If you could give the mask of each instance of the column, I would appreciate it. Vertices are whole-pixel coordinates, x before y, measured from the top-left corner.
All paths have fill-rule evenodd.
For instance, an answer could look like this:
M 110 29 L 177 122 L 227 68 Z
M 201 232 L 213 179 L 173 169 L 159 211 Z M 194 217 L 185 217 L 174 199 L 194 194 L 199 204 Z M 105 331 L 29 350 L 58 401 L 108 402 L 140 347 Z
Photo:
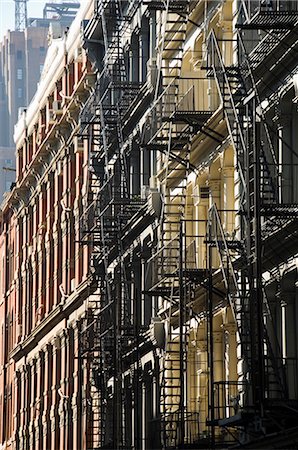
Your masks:
M 66 349 L 67 353 L 67 362 L 66 371 L 65 386 L 65 390 L 67 397 L 65 405 L 65 414 L 66 436 L 66 440 L 65 447 L 70 449 L 74 448 L 73 441 L 73 422 L 72 407 L 73 385 L 74 363 L 74 358 L 78 359 L 77 358 L 78 354 L 74 353 L 74 332 L 73 328 L 67 328 L 67 342 L 66 340 L 67 347 Z
M 60 448 L 59 441 L 60 436 L 59 423 L 59 403 L 60 397 L 58 391 L 60 387 L 60 338 L 56 337 L 51 343 L 52 347 L 53 368 L 52 372 L 53 376 L 52 387 L 52 401 L 50 413 L 51 423 L 51 448 L 48 450 L 57 450 Z
M 140 194 L 140 149 L 138 145 L 134 142 L 133 141 L 132 145 L 130 157 L 130 192 L 132 196 L 139 196 Z
M 35 432 L 34 421 L 36 412 L 35 403 L 36 381 L 36 360 L 32 359 L 29 364 L 29 369 L 28 369 L 31 373 L 31 380 L 29 394 L 30 401 L 29 406 L 29 415 L 28 413 L 29 421 L 28 427 L 29 435 L 29 448 L 31 449 L 35 449 Z
M 45 296 L 46 296 L 47 281 L 46 276 L 46 263 L 45 236 L 46 202 L 46 191 L 44 182 L 40 187 L 39 202 L 39 224 L 37 234 L 37 244 L 38 266 L 38 285 L 37 308 L 36 312 L 37 318 L 37 323 L 39 323 L 43 318 L 45 314 L 46 302 Z
M 62 258 L 62 248 L 61 225 L 61 215 L 62 209 L 60 201 L 61 201 L 62 186 L 61 161 L 58 161 L 54 177 L 54 212 L 53 235 L 54 256 L 53 267 L 53 278 L 54 282 L 53 287 L 53 308 L 60 302 L 61 294 L 59 287 L 61 283 L 61 276 L 62 268 L 61 270 Z
M 61 214 L 61 220 L 62 242 L 62 257 L 60 263 L 61 270 L 62 274 L 61 285 L 60 289 L 62 290 L 61 296 L 61 301 L 63 302 L 68 294 L 68 268 L 69 264 L 68 245 L 68 236 L 69 232 L 68 225 L 68 212 L 63 210 Z
M 88 403 L 90 400 L 89 388 L 90 384 L 90 369 L 85 365 L 82 366 L 81 377 L 82 383 L 80 389 L 81 389 L 82 401 L 81 413 L 80 417 L 81 423 L 81 434 L 79 437 L 79 444 L 78 449 L 87 450 L 88 446 L 88 442 L 87 442 L 89 434 L 90 425 L 88 421 L 89 417 L 87 411 L 91 410 Z M 107 427 L 106 430 L 106 435 L 109 436 L 113 433 L 113 427 Z M 108 410 L 109 406 L 107 404 L 107 415 L 110 414 Z
M 225 379 L 226 383 L 224 396 L 225 394 L 226 413 L 227 417 L 231 416 L 237 413 L 239 407 L 240 397 L 239 391 L 242 391 L 241 387 L 238 382 L 237 365 L 237 351 L 236 332 L 237 328 L 235 323 L 226 323 L 222 325 L 224 333 L 224 346 L 225 356 L 224 361 Z
M 292 141 L 291 136 L 291 122 L 292 116 L 287 112 L 291 111 L 292 105 L 288 103 L 282 102 L 277 114 L 273 119 L 277 123 L 278 145 L 278 183 L 279 201 L 285 203 L 290 203 L 293 197 L 292 192 L 293 187 L 292 186 L 293 177 L 292 172 L 292 164 L 291 145 Z M 271 172 L 274 177 L 273 167 L 272 168 Z
M 134 32 L 131 38 L 130 59 L 130 73 L 129 80 L 132 82 L 138 82 L 139 80 L 139 38 L 138 33 Z
M 225 231 L 231 234 L 234 230 L 235 226 L 234 221 L 234 217 L 235 215 L 233 211 L 235 208 L 234 198 L 235 200 L 234 191 L 234 174 L 235 170 L 234 167 L 223 167 L 222 171 L 223 179 L 223 208 L 225 211 L 223 215 L 223 224 Z
M 23 227 L 23 218 L 22 216 L 17 219 L 16 234 L 16 269 L 17 275 L 15 287 L 16 299 L 16 326 L 15 343 L 20 342 L 22 334 L 22 284 L 21 275 L 22 253 L 22 249 Z
M 71 210 L 68 213 L 68 219 L 69 233 L 68 237 L 69 255 L 69 260 L 68 283 L 68 287 L 70 294 L 74 288 L 74 284 L 77 285 L 77 282 L 75 278 L 75 254 L 78 243 L 75 242 L 75 224 L 76 226 L 75 218 L 74 209 L 76 197 L 76 189 L 75 185 L 76 181 L 76 161 L 74 151 L 74 145 L 70 146 L 70 150 L 69 179 L 69 188 L 68 205 Z
M 149 24 L 149 52 L 150 58 L 155 58 L 156 54 L 156 12 L 153 10 L 150 11 Z
M 206 420 L 208 417 L 208 374 L 207 341 L 204 339 L 197 341 L 197 356 L 196 354 L 197 365 L 198 391 L 197 395 L 198 399 L 199 419 L 199 424 L 200 432 L 206 429 Z
M 51 433 L 50 414 L 52 395 L 52 349 L 51 345 L 47 344 L 43 349 L 44 355 L 44 388 L 43 393 L 44 401 L 42 419 L 43 434 L 43 438 L 42 443 L 43 441 L 42 449 L 51 449 Z
M 26 406 L 25 402 L 26 394 L 26 368 L 27 367 L 23 366 L 20 369 L 20 392 L 19 390 L 20 396 L 20 424 L 18 430 L 19 449 L 23 449 L 24 447 L 23 442 L 24 444 L 24 431 L 26 420 Z
M 32 248 L 31 260 L 32 264 L 32 328 L 33 330 L 37 323 L 38 305 L 38 280 L 39 276 L 38 257 L 38 234 L 39 212 L 39 206 L 40 184 L 37 188 L 37 192 L 35 197 L 33 201 L 32 211 L 33 219 L 33 225 Z
M 233 27 L 232 4 L 232 0 L 224 3 L 222 7 L 222 12 L 218 26 L 222 34 L 222 51 L 224 63 L 226 67 L 231 66 L 233 63 L 234 50 L 233 31 Z
M 215 408 L 218 408 L 218 416 L 221 417 L 223 412 L 222 408 L 224 404 L 224 385 L 220 383 L 215 383 L 224 381 L 223 370 L 223 335 L 222 331 L 214 331 L 213 336 L 213 358 L 214 380 L 214 384 Z
M 44 402 L 43 391 L 44 393 L 44 352 L 40 351 L 37 358 L 36 365 L 36 386 L 35 409 L 35 417 L 34 421 L 35 435 L 35 450 L 43 450 L 42 429 L 43 431 L 42 424 L 42 417 Z
M 198 268 L 202 269 L 206 269 L 206 246 L 205 242 L 206 238 L 206 232 L 207 212 L 207 208 L 206 201 L 199 198 L 195 204 L 194 203 L 195 209 L 195 218 L 196 222 L 195 227 L 196 242 L 197 256 Z
M 282 354 L 286 367 L 288 385 L 289 399 L 295 399 L 297 394 L 297 384 L 296 382 L 298 373 L 297 372 L 298 367 L 296 363 L 297 359 L 297 342 L 296 334 L 297 330 L 295 306 L 296 300 L 296 286 L 295 286 L 297 274 L 297 270 L 296 269 L 291 272 L 285 274 L 282 280 L 281 289 L 281 305 L 282 327 Z
M 23 437 L 24 449 L 26 449 L 30 448 L 29 430 L 30 416 L 31 407 L 30 406 L 31 401 L 32 377 L 31 368 L 30 364 L 26 364 L 25 371 L 25 377 L 26 383 L 25 381 L 24 400 L 25 409 L 24 414 L 24 422 Z
M 13 437 L 13 443 L 12 448 L 16 450 L 19 450 L 20 446 L 19 445 L 19 435 L 20 427 L 21 405 L 21 401 L 22 395 L 21 388 L 22 390 L 21 381 L 21 371 L 17 370 L 15 375 L 14 396 L 14 404 L 13 408 L 14 414 L 14 424 L 13 428 L 14 432 Z
M 82 211 L 82 186 L 83 164 L 84 163 L 83 156 L 84 154 L 82 144 L 77 140 L 75 148 L 76 166 L 75 189 L 75 196 L 73 208 L 74 221 L 75 231 L 75 239 L 74 268 L 75 273 L 76 285 L 80 284 L 82 277 L 82 252 L 81 247 L 83 247 L 79 244 L 80 236 L 80 218 Z
M 46 310 L 48 314 L 52 308 L 54 300 L 54 244 L 53 233 L 54 211 L 54 192 L 55 188 L 54 179 L 54 172 L 50 172 L 48 176 L 47 191 L 47 204 L 46 227 L 45 241 L 47 258 L 46 259 L 47 263 L 46 274 L 46 283 L 48 287 L 46 290 Z
M 69 164 L 69 158 L 68 149 L 67 147 L 63 160 L 63 178 L 62 199 L 63 207 L 62 205 L 61 218 L 62 242 L 62 251 L 60 263 L 62 275 L 61 283 L 62 295 L 62 303 L 65 299 L 65 296 L 69 293 L 68 288 L 69 257 L 69 252 L 68 243 L 69 235 L 68 216 L 69 214 L 67 210 L 68 206 L 68 186 Z
M 60 437 L 60 450 L 67 448 L 65 441 L 66 437 L 65 408 L 65 404 L 67 400 L 66 389 L 66 374 L 67 358 L 66 345 L 67 339 L 66 334 L 64 331 L 60 339 L 61 347 L 61 368 L 60 395 L 60 399 L 58 396 L 57 400 L 59 401 L 59 415 L 60 423 L 59 421 Z
M 78 450 L 80 447 L 80 438 L 81 428 L 80 424 L 81 412 L 81 397 L 82 399 L 81 390 L 82 381 L 81 378 L 81 360 L 79 359 L 80 351 L 80 323 L 76 322 L 74 325 L 74 343 L 73 354 L 75 357 L 73 361 L 73 392 L 71 405 L 72 407 L 73 436 L 73 447 Z
M 140 59 L 139 74 L 139 81 L 143 83 L 146 81 L 147 71 L 147 62 L 149 58 L 149 28 L 148 19 L 145 18 L 147 17 L 143 17 L 141 24 L 141 28 L 139 36 L 139 55 Z
M 209 198 L 210 198 L 210 202 L 214 204 L 220 209 L 220 179 L 209 179 L 208 182 L 208 186 L 209 184 L 211 194 Z

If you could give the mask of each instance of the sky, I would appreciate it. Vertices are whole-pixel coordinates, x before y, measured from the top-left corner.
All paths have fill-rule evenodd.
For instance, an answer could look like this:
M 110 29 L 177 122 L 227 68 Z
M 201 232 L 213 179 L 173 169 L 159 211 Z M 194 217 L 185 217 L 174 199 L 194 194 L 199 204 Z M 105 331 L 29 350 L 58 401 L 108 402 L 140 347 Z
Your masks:
M 2 40 L 2 38 L 8 29 L 14 30 L 15 23 L 14 19 L 15 11 L 15 4 L 14 0 L 0 0 L 0 43 Z M 27 4 L 28 12 L 28 17 L 42 17 L 43 8 L 47 0 L 28 0 Z

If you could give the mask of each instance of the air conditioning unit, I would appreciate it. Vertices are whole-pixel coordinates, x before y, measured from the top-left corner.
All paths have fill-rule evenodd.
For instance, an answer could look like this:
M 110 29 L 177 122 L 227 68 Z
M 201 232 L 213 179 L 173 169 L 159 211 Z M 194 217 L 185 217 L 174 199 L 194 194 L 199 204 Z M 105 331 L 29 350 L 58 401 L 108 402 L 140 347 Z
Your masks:
M 208 206 L 209 199 L 210 193 L 210 187 L 208 186 L 199 186 L 195 185 L 193 190 L 194 206 L 196 206 L 199 204 Z
M 62 104 L 60 100 L 56 100 L 54 101 L 53 102 L 53 111 L 56 116 L 58 115 L 62 115 L 63 111 Z
M 62 164 L 61 160 L 58 160 L 56 164 L 57 176 L 63 175 L 62 174 Z
M 55 117 L 54 110 L 52 109 L 47 109 L 46 114 L 46 122 L 47 126 L 52 125 L 55 121 Z
M 74 54 L 74 61 L 77 62 L 82 62 L 82 48 L 79 47 L 75 49 Z
M 156 217 L 159 217 L 160 216 L 162 204 L 160 192 L 156 189 L 150 189 L 147 197 L 149 209 L 150 207 L 154 213 Z
M 210 193 L 210 189 L 209 186 L 199 186 L 199 194 L 200 200 L 209 200 Z
M 150 187 L 148 185 L 145 185 L 141 186 L 141 198 L 142 200 L 146 200 L 147 199 L 149 194 L 150 194 Z
M 160 348 L 164 348 L 165 344 L 165 329 L 164 324 L 161 320 L 160 318 L 154 317 L 153 317 L 149 326 L 150 333 L 150 337 L 154 345 Z
M 42 143 L 43 137 L 42 131 L 39 129 L 37 133 L 36 142 L 37 145 L 40 145 Z
M 149 87 L 155 87 L 156 85 L 158 76 L 156 75 L 158 74 L 157 63 L 156 58 L 150 58 L 147 63 L 147 83 Z
M 75 289 L 76 287 L 76 279 L 74 278 L 72 278 L 70 284 L 70 288 L 72 293 Z
M 157 177 L 155 176 L 151 176 L 149 179 L 149 183 L 150 189 L 155 190 L 153 189 L 157 189 Z
M 294 74 L 293 77 L 293 81 L 295 96 L 293 100 L 294 103 L 297 103 L 298 101 L 298 74 Z

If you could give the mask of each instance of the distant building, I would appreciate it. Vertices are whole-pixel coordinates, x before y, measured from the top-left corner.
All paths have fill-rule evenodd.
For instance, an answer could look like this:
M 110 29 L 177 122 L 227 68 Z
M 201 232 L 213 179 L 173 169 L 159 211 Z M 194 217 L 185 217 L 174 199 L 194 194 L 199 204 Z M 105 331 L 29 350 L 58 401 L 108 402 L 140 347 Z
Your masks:
M 15 149 L 10 147 L 0 147 L 0 174 L 1 172 L 0 181 L 0 192 L 4 193 L 5 192 L 9 192 L 15 184 Z
M 15 167 L 15 155 L 13 135 L 14 127 L 23 108 L 29 104 L 35 93 L 43 68 L 48 46 L 48 34 L 50 25 L 54 20 L 59 26 L 61 35 L 71 23 L 79 4 L 70 2 L 68 9 L 61 6 L 56 15 L 50 15 L 48 11 L 49 9 L 48 3 L 45 7 L 43 18 L 32 18 L 28 20 L 29 27 L 22 31 L 12 31 L 8 30 L 0 45 L 0 147 L 4 147 L 11 152 L 9 159 L 13 160 L 13 167 Z M 6 178 L 0 165 L 0 176 L 2 180 Z M 0 204 L 4 190 L 0 189 Z M 57 3 L 57 8 L 61 5 Z
M 15 127 L 16 157 L 16 184 L 2 204 L 0 218 L 0 450 L 105 450 L 298 449 L 298 124 L 298 39 L 298 1 L 206 0 L 86 0 L 67 33 L 55 40 L 59 27 L 52 26 L 49 47 L 37 93 Z
M 4 39 L 0 45 L 0 83 L 1 87 L 0 106 L 0 113 L 1 117 L 0 128 L 0 146 L 14 147 L 13 136 L 14 125 L 17 122 L 19 109 L 28 105 L 34 94 L 38 83 L 43 66 L 47 48 L 47 40 L 48 28 L 36 27 L 30 27 L 24 31 L 8 31 Z

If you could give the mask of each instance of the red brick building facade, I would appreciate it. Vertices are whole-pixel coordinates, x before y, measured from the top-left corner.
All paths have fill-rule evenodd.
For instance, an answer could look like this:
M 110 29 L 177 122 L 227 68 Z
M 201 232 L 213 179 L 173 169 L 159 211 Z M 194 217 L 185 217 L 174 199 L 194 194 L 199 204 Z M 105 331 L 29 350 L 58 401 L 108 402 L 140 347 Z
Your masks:
M 0 294 L 1 359 L 0 364 L 0 448 L 15 449 L 85 449 L 86 423 L 83 405 L 87 400 L 86 385 L 87 370 L 79 358 L 80 318 L 85 308 L 85 303 L 90 291 L 88 276 L 88 248 L 80 247 L 78 222 L 86 190 L 88 151 L 78 136 L 78 117 L 80 104 L 85 101 L 94 78 L 85 53 L 81 50 L 79 33 L 81 21 L 87 18 L 92 2 L 86 2 L 66 36 L 53 42 L 45 62 L 48 69 L 40 83 L 36 96 L 16 127 L 15 137 L 17 146 L 17 173 L 16 186 L 5 200 L 1 214 L 0 255 L 1 267 Z

